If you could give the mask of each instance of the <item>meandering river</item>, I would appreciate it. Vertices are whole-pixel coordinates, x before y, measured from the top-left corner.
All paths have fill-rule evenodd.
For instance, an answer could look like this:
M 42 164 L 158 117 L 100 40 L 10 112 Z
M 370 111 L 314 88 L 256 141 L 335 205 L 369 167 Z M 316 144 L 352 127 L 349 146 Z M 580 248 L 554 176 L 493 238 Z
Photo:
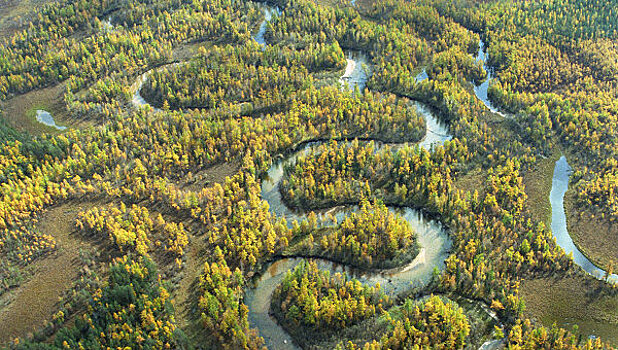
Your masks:
M 580 266 L 585 271 L 596 278 L 601 279 L 606 279 L 612 283 L 618 283 L 618 274 L 607 275 L 606 271 L 596 266 L 577 248 L 568 232 L 567 223 L 564 206 L 564 197 L 568 189 L 569 180 L 572 170 L 564 155 L 555 163 L 554 173 L 552 181 L 552 188 L 550 194 L 550 200 L 552 211 L 551 231 L 558 245 L 564 249 L 565 253 L 572 253 L 574 263 Z
M 483 62 L 483 66 L 487 74 L 486 80 L 480 84 L 473 83 L 474 88 L 473 89 L 476 96 L 490 111 L 504 117 L 510 116 L 506 114 L 493 105 L 488 96 L 488 90 L 492 80 L 495 79 L 493 70 L 487 63 L 489 59 L 485 42 L 481 39 L 479 42 L 479 48 L 476 57 L 474 58 L 476 62 Z M 418 82 L 428 79 L 427 71 L 424 69 L 414 78 Z
M 550 201 L 552 212 L 551 230 L 557 244 L 564 249 L 566 254 L 572 253 L 574 263 L 578 265 L 586 272 L 598 279 L 606 280 L 612 283 L 618 283 L 618 274 L 607 275 L 606 271 L 596 266 L 577 248 L 568 232 L 564 204 L 564 197 L 568 187 L 569 180 L 572 170 L 564 156 L 562 156 L 555 165 L 550 196 Z M 491 111 L 507 118 L 508 115 L 502 112 L 495 107 L 488 98 L 487 91 L 491 80 L 494 79 L 492 68 L 487 65 L 488 58 L 484 41 L 480 40 L 479 45 L 479 49 L 476 59 L 485 63 L 484 67 L 488 75 L 486 80 L 481 84 L 474 87 L 475 94 Z
M 365 283 L 374 285 L 379 282 L 386 293 L 393 295 L 413 287 L 423 287 L 428 283 L 435 268 L 442 269 L 452 243 L 440 223 L 426 219 L 420 211 L 409 208 L 388 208 L 403 217 L 417 234 L 417 238 L 421 248 L 419 253 L 411 263 L 399 268 L 387 270 L 363 271 L 351 268 L 322 259 L 313 259 L 321 269 L 326 269 L 332 272 L 345 272 Z M 245 302 L 250 309 L 249 318 L 251 327 L 259 329 L 260 335 L 264 338 L 269 349 L 297 349 L 290 337 L 269 314 L 271 296 L 274 290 L 282 280 L 288 270 L 292 269 L 303 259 L 295 258 L 285 258 L 272 263 L 260 277 L 255 287 L 246 291 Z M 284 166 L 296 160 L 300 156 L 321 143 L 309 143 L 283 160 L 275 163 L 269 170 L 267 178 L 262 183 L 262 198 L 268 202 L 271 212 L 286 219 L 290 224 L 295 220 L 301 221 L 307 214 L 291 210 L 283 203 L 278 187 L 282 179 Z M 340 80 L 342 86 L 363 91 L 370 73 L 370 63 L 365 53 L 346 51 L 347 66 Z M 431 109 L 419 102 L 412 103 L 426 121 L 426 134 L 418 146 L 428 149 L 441 144 L 452 138 L 446 126 L 436 117 Z M 281 14 L 279 9 L 264 5 L 265 19 L 254 39 L 264 47 L 267 45 L 264 36 L 268 23 L 272 18 L 273 13 Z M 137 107 L 150 106 L 140 93 L 142 86 L 153 69 L 140 76 L 132 88 L 134 92 L 132 103 Z M 333 209 L 339 222 L 357 207 Z M 424 71 L 416 77 L 419 81 L 428 78 Z M 155 69 L 165 69 L 170 64 Z
M 393 212 L 400 214 L 417 234 L 417 238 L 421 248 L 419 253 L 413 261 L 406 266 L 395 269 L 376 271 L 370 271 L 354 269 L 322 259 L 309 259 L 317 262 L 319 268 L 337 272 L 345 272 L 364 283 L 374 285 L 379 282 L 386 293 L 393 295 L 413 287 L 424 287 L 431 278 L 434 268 L 442 269 L 451 244 L 447 234 L 439 223 L 425 218 L 421 212 L 410 208 L 401 209 L 389 208 Z M 258 329 L 264 338 L 269 349 L 297 349 L 290 337 L 269 314 L 272 293 L 281 282 L 288 270 L 293 269 L 303 258 L 285 258 L 272 263 L 256 283 L 256 287 L 248 290 L 244 301 L 250 309 L 249 317 L 250 325 Z M 283 202 L 278 188 L 283 176 L 285 166 L 295 162 L 298 157 L 318 146 L 322 142 L 313 142 L 306 145 L 281 161 L 277 162 L 269 169 L 267 177 L 262 183 L 262 198 L 268 202 L 271 212 L 280 217 L 284 217 L 288 223 L 305 218 L 306 214 L 289 209 Z M 416 107 L 426 121 L 427 129 L 426 135 L 419 144 L 423 148 L 429 149 L 451 139 L 446 126 L 439 121 L 428 107 L 416 102 Z M 348 64 L 341 81 L 351 87 L 364 88 L 367 78 L 368 61 L 364 54 L 350 53 L 347 60 Z M 329 209 L 335 211 L 339 223 L 347 215 L 358 208 L 338 208 Z
M 550 202 L 552 210 L 552 216 L 551 229 L 558 245 L 563 248 L 566 254 L 571 253 L 575 264 L 579 265 L 584 271 L 598 279 L 605 280 L 612 283 L 618 283 L 618 274 L 607 275 L 606 271 L 596 266 L 577 248 L 568 232 L 564 204 L 564 197 L 568 187 L 569 180 L 572 170 L 564 156 L 562 156 L 555 165 L 550 196 Z M 510 116 L 497 109 L 491 102 L 488 97 L 487 92 L 491 80 L 494 79 L 492 68 L 487 65 L 488 58 L 484 41 L 480 40 L 476 61 L 483 61 L 485 69 L 488 75 L 486 81 L 479 85 L 475 85 L 474 90 L 477 97 L 493 112 L 505 117 Z
M 442 268 L 451 244 L 447 234 L 439 223 L 425 218 L 421 212 L 409 208 L 401 209 L 389 208 L 392 212 L 396 212 L 404 218 L 416 233 L 421 250 L 414 260 L 406 266 L 401 268 L 382 271 L 363 271 L 351 268 L 322 259 L 310 259 L 317 262 L 319 267 L 334 272 L 346 272 L 364 283 L 374 285 L 379 282 L 386 293 L 394 295 L 411 287 L 421 287 L 430 281 L 434 267 Z M 282 280 L 288 270 L 292 269 L 303 259 L 293 258 L 286 258 L 274 262 L 259 279 L 256 287 L 247 291 L 245 302 L 250 309 L 249 320 L 252 327 L 258 328 L 269 349 L 295 349 L 290 337 L 276 322 L 269 314 L 270 302 L 273 291 Z M 290 222 L 303 219 L 306 214 L 296 212 L 290 209 L 282 202 L 278 187 L 282 179 L 284 166 L 294 161 L 299 157 L 318 144 L 314 143 L 307 145 L 284 160 L 272 166 L 268 174 L 268 178 L 262 183 L 262 196 L 269 204 L 272 212 Z M 338 208 L 336 217 L 340 223 L 344 216 L 358 208 Z
M 474 90 L 475 94 L 479 100 L 483 102 L 488 109 L 492 112 L 504 117 L 508 116 L 502 112 L 495 107 L 489 99 L 488 94 L 488 89 L 491 82 L 494 78 L 493 69 L 487 65 L 489 57 L 486 51 L 486 47 L 485 42 L 481 39 L 479 42 L 479 49 L 476 58 L 476 62 L 484 62 L 484 68 L 487 73 L 487 77 L 485 81 L 478 85 L 474 84 Z

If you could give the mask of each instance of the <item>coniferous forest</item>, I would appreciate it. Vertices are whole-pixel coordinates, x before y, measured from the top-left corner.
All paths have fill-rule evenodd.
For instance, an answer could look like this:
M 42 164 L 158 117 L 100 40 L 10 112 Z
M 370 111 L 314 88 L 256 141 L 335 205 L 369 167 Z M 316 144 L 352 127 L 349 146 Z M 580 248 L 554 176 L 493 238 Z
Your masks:
M 104 349 L 328 349 L 337 350 L 420 349 L 618 349 L 618 99 L 618 2 L 614 0 L 141 0 L 8 0 L 0 2 L 0 349 Z

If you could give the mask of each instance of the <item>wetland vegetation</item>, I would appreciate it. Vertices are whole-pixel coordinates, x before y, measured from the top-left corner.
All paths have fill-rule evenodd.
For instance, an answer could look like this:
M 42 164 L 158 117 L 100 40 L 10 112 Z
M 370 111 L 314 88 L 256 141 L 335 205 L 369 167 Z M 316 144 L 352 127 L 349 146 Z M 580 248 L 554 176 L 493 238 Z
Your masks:
M 566 0 L 519 1 L 431 0 L 275 0 L 23 1 L 7 1 L 0 6 L 0 349 L 340 349 L 611 349 L 618 346 L 617 234 L 618 216 L 618 7 L 614 1 Z

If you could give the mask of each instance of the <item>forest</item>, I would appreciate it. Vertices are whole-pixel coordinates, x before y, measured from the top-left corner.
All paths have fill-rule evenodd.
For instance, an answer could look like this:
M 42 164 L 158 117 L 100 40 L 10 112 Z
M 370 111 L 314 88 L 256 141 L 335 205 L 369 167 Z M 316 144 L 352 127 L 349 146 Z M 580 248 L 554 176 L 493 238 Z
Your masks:
M 0 9 L 0 348 L 13 349 L 565 349 L 613 349 L 618 347 L 618 278 L 613 272 L 618 259 L 618 134 L 618 3 L 595 0 L 485 1 L 463 0 L 271 0 L 144 0 L 8 1 Z M 568 158 L 567 188 L 555 206 L 557 158 Z M 565 237 L 558 234 L 558 211 L 564 216 Z M 41 119 L 39 111 L 51 112 L 52 123 Z M 579 256 L 602 273 L 592 274 Z

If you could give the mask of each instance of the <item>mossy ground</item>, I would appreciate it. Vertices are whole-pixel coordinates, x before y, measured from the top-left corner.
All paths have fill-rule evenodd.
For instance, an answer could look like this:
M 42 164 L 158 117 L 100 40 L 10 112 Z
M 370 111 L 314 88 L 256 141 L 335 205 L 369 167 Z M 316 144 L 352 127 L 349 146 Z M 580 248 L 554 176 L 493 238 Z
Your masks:
M 7 121 L 9 125 L 19 131 L 27 132 L 33 135 L 39 135 L 43 133 L 60 133 L 57 129 L 45 125 L 36 121 L 36 112 L 38 109 L 45 110 L 51 113 L 57 125 L 70 127 L 72 126 L 67 116 L 68 113 L 64 104 L 64 93 L 66 88 L 64 83 L 50 87 L 33 91 L 20 95 L 14 97 L 4 102 L 2 107 L 3 113 L 2 117 Z
M 11 303 L 0 310 L 0 344 L 41 328 L 46 320 L 50 321 L 52 316 L 59 307 L 58 302 L 63 292 L 71 287 L 73 281 L 77 278 L 80 267 L 79 260 L 80 250 L 92 249 L 92 246 L 75 232 L 74 222 L 79 211 L 92 207 L 93 203 L 70 204 L 55 206 L 45 212 L 41 217 L 38 226 L 41 232 L 53 236 L 57 244 L 57 252 L 34 263 L 34 275 L 22 285 L 10 292 Z
M 595 213 L 588 208 L 583 207 L 576 202 L 574 191 L 569 190 L 565 196 L 565 209 L 567 217 L 567 223 L 569 232 L 575 244 L 584 255 L 596 265 L 606 270 L 611 264 L 615 273 L 618 266 L 618 232 L 618 223 L 612 223 L 607 218 Z
M 549 228 L 551 224 L 551 205 L 549 200 L 552 184 L 553 175 L 555 163 L 560 157 L 560 152 L 556 150 L 547 158 L 539 160 L 536 165 L 523 174 L 523 180 L 525 187 L 525 192 L 527 196 L 527 208 L 534 218 L 543 222 Z
M 4 0 L 0 2 L 0 38 L 7 37 L 19 30 L 24 28 L 24 26 L 28 23 L 27 19 L 35 9 L 40 8 L 45 5 L 50 3 L 57 2 L 54 0 Z
M 523 280 L 520 289 L 522 297 L 526 305 L 526 315 L 539 321 L 544 325 L 550 327 L 553 323 L 570 330 L 577 324 L 579 328 L 579 332 L 584 338 L 590 335 L 600 336 L 616 345 L 618 341 L 618 296 L 612 296 L 607 293 L 607 286 L 603 283 L 580 272 L 561 276 Z M 527 206 L 533 217 L 544 222 L 549 229 L 551 222 L 551 206 L 549 200 L 555 163 L 561 157 L 561 152 L 556 148 L 550 157 L 540 160 L 537 165 L 525 173 L 523 177 L 527 196 Z M 567 200 L 565 200 L 569 232 L 575 242 L 578 228 L 574 227 L 572 218 L 574 210 L 581 210 Z M 565 199 L 573 192 L 568 191 Z
M 591 277 L 586 276 L 582 273 L 565 276 L 542 278 L 523 281 L 520 287 L 520 293 L 526 305 L 526 314 L 548 327 L 555 323 L 559 326 L 570 330 L 577 324 L 581 335 L 584 340 L 590 335 L 600 336 L 602 339 L 618 345 L 618 295 L 610 295 L 603 283 Z

